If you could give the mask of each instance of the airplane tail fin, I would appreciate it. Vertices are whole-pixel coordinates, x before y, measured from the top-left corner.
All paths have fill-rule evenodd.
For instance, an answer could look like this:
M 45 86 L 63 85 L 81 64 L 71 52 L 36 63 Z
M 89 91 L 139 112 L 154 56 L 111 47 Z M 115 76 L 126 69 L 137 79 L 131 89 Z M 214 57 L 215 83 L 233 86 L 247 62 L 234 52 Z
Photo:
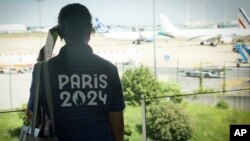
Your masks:
M 109 31 L 108 27 L 103 24 L 100 19 L 96 18 L 95 17 L 96 27 L 96 31 L 100 33 L 105 33 L 109 32 Z
M 160 17 L 162 24 L 163 28 L 167 31 L 165 32 L 170 32 L 171 33 L 176 31 L 177 30 L 172 22 L 167 18 L 165 14 L 161 13 L 160 16 Z
M 245 29 L 249 29 L 250 27 L 250 19 L 246 13 L 243 8 L 239 8 L 237 12 L 237 19 L 240 26 L 241 27 Z

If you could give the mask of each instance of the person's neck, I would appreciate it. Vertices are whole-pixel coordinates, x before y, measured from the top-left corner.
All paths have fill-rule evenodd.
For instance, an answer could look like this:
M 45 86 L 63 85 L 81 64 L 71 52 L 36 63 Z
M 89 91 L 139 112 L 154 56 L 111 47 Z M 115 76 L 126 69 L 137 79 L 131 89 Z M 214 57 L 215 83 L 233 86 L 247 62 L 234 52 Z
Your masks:
M 72 39 L 70 40 L 66 40 L 66 44 L 88 44 L 89 40 L 84 39 L 86 40 L 82 39 Z

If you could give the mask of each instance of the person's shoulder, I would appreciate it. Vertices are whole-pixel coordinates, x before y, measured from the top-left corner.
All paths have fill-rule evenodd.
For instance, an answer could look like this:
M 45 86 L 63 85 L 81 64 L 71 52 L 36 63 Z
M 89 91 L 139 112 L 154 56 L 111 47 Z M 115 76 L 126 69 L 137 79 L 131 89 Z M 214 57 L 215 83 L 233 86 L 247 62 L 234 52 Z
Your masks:
M 113 63 L 106 59 L 102 57 L 95 54 L 94 53 L 94 57 L 103 64 L 110 67 L 115 68 L 116 68 L 116 67 Z
M 49 65 L 50 64 L 54 64 L 58 62 L 59 60 L 59 62 L 63 60 L 62 59 L 59 54 L 58 54 L 54 56 L 48 60 Z

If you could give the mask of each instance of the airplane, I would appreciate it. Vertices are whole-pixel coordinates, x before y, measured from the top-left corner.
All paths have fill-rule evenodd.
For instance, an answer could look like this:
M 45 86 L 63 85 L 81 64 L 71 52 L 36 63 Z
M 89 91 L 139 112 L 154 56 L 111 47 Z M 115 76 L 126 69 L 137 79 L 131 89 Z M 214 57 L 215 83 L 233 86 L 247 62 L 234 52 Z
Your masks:
M 239 8 L 237 12 L 237 16 L 239 25 L 241 28 L 246 29 L 250 28 L 250 19 L 246 13 L 243 8 Z
M 250 29 L 250 19 L 248 15 L 246 13 L 243 8 L 239 8 L 237 12 L 237 17 L 238 23 L 241 28 L 247 30 L 248 32 Z M 239 42 L 245 42 L 250 41 L 250 32 L 247 34 L 249 35 L 241 36 L 237 35 L 234 37 L 236 41 L 237 40 Z
M 247 14 L 244 10 L 243 8 L 239 8 L 237 12 L 237 20 L 239 25 L 241 29 L 244 29 L 248 31 L 248 34 L 243 36 L 241 35 L 235 35 L 234 38 L 236 41 L 241 42 L 245 42 L 250 41 L 250 31 L 249 33 L 250 27 L 250 19 Z
M 97 33 L 101 33 L 101 35 L 107 38 L 121 40 L 128 40 L 132 41 L 133 44 L 140 44 L 142 42 L 152 42 L 154 38 L 154 32 L 147 31 L 129 32 L 131 31 L 121 32 L 111 30 L 106 26 L 103 23 L 100 19 L 96 18 L 95 17 L 96 25 L 96 31 Z
M 229 43 L 238 42 L 236 41 L 240 39 L 249 36 L 250 30 L 250 29 L 234 28 L 209 28 L 205 29 L 201 28 L 193 29 L 180 29 L 176 28 L 172 22 L 163 14 L 161 12 L 160 16 L 163 28 L 165 29 L 166 33 L 173 37 L 173 38 L 182 39 L 189 41 L 197 39 L 201 40 L 200 41 L 200 45 L 209 44 L 210 46 L 214 46 L 220 43 Z

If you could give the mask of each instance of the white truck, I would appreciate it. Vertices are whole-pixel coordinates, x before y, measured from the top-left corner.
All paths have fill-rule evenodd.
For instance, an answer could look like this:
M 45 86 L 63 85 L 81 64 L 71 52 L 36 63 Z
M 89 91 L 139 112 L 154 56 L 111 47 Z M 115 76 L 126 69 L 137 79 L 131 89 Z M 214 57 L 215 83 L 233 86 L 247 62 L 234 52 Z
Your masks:
M 187 70 L 183 72 L 185 73 L 184 74 L 189 77 L 200 77 L 201 75 L 206 78 L 221 78 L 223 73 L 222 72 L 221 70 Z

